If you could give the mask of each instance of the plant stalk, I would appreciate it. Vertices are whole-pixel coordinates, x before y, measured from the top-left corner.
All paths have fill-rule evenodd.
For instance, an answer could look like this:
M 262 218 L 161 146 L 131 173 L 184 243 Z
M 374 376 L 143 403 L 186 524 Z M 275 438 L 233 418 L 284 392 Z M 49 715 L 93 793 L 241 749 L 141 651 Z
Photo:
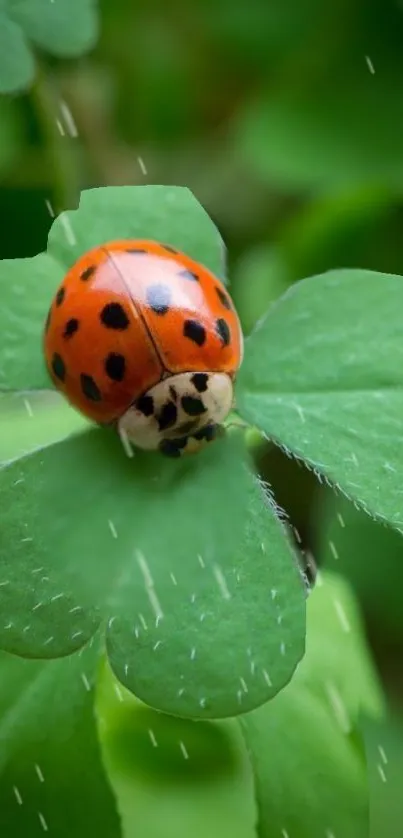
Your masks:
M 31 98 L 44 142 L 46 155 L 51 172 L 50 179 L 52 186 L 52 205 L 55 215 L 66 209 L 77 207 L 80 191 L 77 161 L 77 151 L 73 147 L 73 141 L 63 120 L 63 102 L 53 80 L 38 66 L 34 84 L 31 90 Z

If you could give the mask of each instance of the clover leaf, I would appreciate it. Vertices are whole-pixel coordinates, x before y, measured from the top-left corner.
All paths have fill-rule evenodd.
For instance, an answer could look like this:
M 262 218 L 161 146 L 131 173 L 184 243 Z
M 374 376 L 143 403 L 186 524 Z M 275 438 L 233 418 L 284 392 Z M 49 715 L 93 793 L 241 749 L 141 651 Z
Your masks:
M 196 457 L 173 462 L 140 451 L 130 460 L 112 431 L 92 429 L 68 434 L 70 419 L 65 416 L 62 434 L 55 428 L 40 449 L 29 444 L 0 469 L 0 504 L 2 511 L 0 542 L 0 647 L 23 656 L 51 658 L 71 653 L 87 642 L 101 626 L 105 632 L 109 662 L 121 681 L 140 698 L 159 710 L 190 717 L 222 717 L 246 712 L 271 698 L 287 683 L 304 651 L 305 593 L 293 550 L 273 503 L 253 472 L 240 432 L 232 433 Z M 85 192 L 77 211 L 59 216 L 50 232 L 48 252 L 29 260 L 2 263 L 0 274 L 4 303 L 1 315 L 0 353 L 3 389 L 27 390 L 47 386 L 41 349 L 41 332 L 51 297 L 64 272 L 84 250 L 115 237 L 154 237 L 178 247 L 223 276 L 223 244 L 208 216 L 187 190 L 159 187 L 126 187 Z
M 316 537 L 316 545 L 326 566 L 332 568 L 337 564 L 337 569 L 349 580 L 359 598 L 368 620 L 382 632 L 395 640 L 403 635 L 403 617 L 401 605 L 401 592 L 403 584 L 403 540 L 400 532 L 369 517 L 345 498 L 336 497 L 331 493 L 320 506 Z
M 403 727 L 401 713 L 398 707 L 392 707 L 382 720 L 366 720 L 363 733 L 365 742 L 366 756 L 368 766 L 370 797 L 370 810 L 371 836 L 382 836 L 382 838 L 393 838 L 396 834 L 396 824 L 401 821 L 402 813 L 402 790 L 401 781 L 403 770 Z
M 259 817 L 258 835 L 263 838 L 279 835 L 302 838 L 321 838 L 332 835 L 348 838 L 367 838 L 369 816 L 368 776 L 360 727 L 361 712 L 378 721 L 383 708 L 383 699 L 360 627 L 356 604 L 346 583 L 334 574 L 320 574 L 320 582 L 307 600 L 307 635 L 306 654 L 292 682 L 269 704 L 241 717 L 240 722 L 248 748 L 254 772 Z M 350 631 L 346 631 L 347 614 L 351 621 Z M 333 607 L 338 602 L 338 615 Z
M 302 584 L 281 524 L 244 460 L 241 443 L 231 437 L 189 462 L 165 462 L 157 455 L 139 453 L 129 460 L 117 438 L 97 429 L 50 445 L 4 466 L 0 474 L 0 503 L 2 510 L 0 594 L 1 606 L 0 644 L 4 649 L 26 656 L 54 657 L 71 652 L 88 640 L 102 621 L 108 618 L 107 639 L 110 662 L 121 680 L 150 705 L 182 715 L 234 715 L 265 701 L 288 681 L 303 651 L 304 602 Z
M 399 529 L 403 528 L 400 475 L 403 468 L 401 420 L 403 408 L 403 350 L 400 313 L 403 303 L 403 281 L 402 277 L 361 270 L 338 270 L 300 281 L 276 302 L 246 342 L 245 359 L 239 375 L 237 396 L 239 412 L 244 417 L 293 454 L 305 460 L 318 474 L 322 475 L 369 511 Z
M 106 665 L 100 669 L 95 707 L 103 758 L 111 785 L 115 794 L 125 836 L 140 834 L 152 838 L 158 838 L 162 835 L 186 838 L 191 834 L 195 838 L 221 838 L 226 835 L 235 838 L 256 838 L 255 824 L 257 819 L 253 773 L 241 730 L 236 719 L 197 721 L 170 716 L 147 707 L 116 682 Z M 158 806 L 153 805 L 152 800 L 158 795 Z
M 119 820 L 110 788 L 103 770 L 93 708 L 93 689 L 99 654 L 99 643 L 94 643 L 79 654 L 55 661 L 28 661 L 4 653 L 0 653 L 0 675 L 2 687 L 0 697 L 0 829 L 2 835 L 17 834 L 40 838 L 47 832 L 63 838 L 73 835 L 80 838 L 95 834 L 101 838 L 118 838 L 121 834 Z
M 98 28 L 97 21 L 96 0 L 20 0 L 0 0 L 0 93 L 8 93 L 23 90 L 32 83 L 35 72 L 35 61 L 31 51 L 30 42 L 37 48 L 48 51 L 53 55 L 64 58 L 70 58 L 78 56 L 92 47 L 96 41 Z
M 32 391 L 28 393 L 12 392 L 0 392 L 0 464 L 8 460 L 20 457 L 44 445 L 48 445 L 57 440 L 64 438 L 69 434 L 86 426 L 86 421 L 73 408 L 69 408 L 59 394 L 52 391 Z

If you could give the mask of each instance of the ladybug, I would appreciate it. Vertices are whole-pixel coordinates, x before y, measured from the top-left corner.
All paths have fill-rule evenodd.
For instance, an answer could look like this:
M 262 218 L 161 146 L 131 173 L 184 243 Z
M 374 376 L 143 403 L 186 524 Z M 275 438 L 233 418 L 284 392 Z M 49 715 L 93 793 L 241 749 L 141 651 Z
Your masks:
M 207 268 L 170 246 L 146 240 L 117 240 L 92 248 L 71 267 L 57 291 L 49 311 L 44 334 L 44 351 L 47 367 L 55 385 L 73 406 L 92 421 L 102 425 L 111 425 L 139 448 L 160 451 L 169 456 L 178 456 L 186 450 L 194 450 L 216 437 L 220 425 L 233 406 L 233 382 L 243 356 L 243 339 L 239 320 L 231 299 L 221 282 Z

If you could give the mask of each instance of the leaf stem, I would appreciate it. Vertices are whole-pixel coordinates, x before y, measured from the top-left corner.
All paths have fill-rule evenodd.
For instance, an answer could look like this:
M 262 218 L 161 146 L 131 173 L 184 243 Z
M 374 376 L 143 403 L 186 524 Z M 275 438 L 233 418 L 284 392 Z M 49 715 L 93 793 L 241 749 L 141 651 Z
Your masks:
M 31 98 L 39 126 L 41 130 L 51 171 L 51 181 L 53 185 L 53 208 L 56 215 L 63 210 L 77 205 L 80 193 L 77 154 L 68 135 L 66 135 L 62 121 L 61 100 L 55 82 L 46 75 L 42 68 L 38 66 L 34 84 L 31 89 Z

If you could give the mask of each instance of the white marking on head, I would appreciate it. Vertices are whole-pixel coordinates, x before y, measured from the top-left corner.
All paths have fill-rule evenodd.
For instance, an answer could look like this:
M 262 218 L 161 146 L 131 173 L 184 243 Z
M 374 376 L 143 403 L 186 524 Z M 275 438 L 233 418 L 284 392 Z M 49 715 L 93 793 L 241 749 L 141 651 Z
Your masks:
M 153 387 L 132 405 L 120 419 L 118 423 L 118 432 L 122 438 L 145 450 L 157 450 L 164 439 L 170 440 L 188 437 L 210 424 L 220 425 L 233 407 L 233 385 L 230 376 L 225 373 L 187 372 L 165 378 Z M 141 409 L 147 397 L 147 412 Z

